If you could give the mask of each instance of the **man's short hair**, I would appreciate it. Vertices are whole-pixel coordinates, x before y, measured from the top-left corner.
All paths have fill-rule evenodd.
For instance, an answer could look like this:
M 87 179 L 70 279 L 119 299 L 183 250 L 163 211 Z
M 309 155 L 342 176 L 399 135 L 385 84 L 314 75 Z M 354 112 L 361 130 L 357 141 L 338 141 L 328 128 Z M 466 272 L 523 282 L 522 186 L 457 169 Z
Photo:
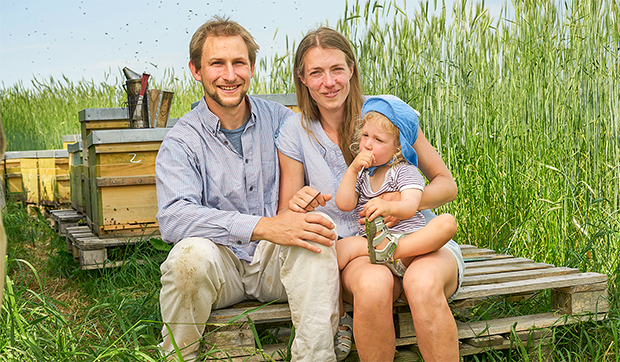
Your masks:
M 256 59 L 256 54 L 259 48 L 252 35 L 238 23 L 229 19 L 218 16 L 214 17 L 199 27 L 194 34 L 190 42 L 190 62 L 194 65 L 197 70 L 201 69 L 202 54 L 205 41 L 210 36 L 220 37 L 235 36 L 240 36 L 247 46 L 250 65 L 254 66 Z

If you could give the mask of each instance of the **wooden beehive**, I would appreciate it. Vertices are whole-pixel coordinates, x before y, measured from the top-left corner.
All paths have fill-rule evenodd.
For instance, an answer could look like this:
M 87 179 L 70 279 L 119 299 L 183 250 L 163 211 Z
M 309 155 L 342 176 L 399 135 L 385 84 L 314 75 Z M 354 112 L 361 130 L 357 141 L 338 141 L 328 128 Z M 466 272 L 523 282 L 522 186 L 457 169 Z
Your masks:
M 11 151 L 5 153 L 4 158 L 5 184 L 5 192 L 8 198 L 15 201 L 24 201 L 25 199 L 24 189 L 22 180 L 21 165 L 21 151 Z
M 270 101 L 274 101 L 279 103 L 287 107 L 297 113 L 301 112 L 297 104 L 296 93 L 284 93 L 282 94 L 262 94 L 252 95 L 252 96 L 266 100 Z
M 80 141 L 81 139 L 81 134 L 75 134 L 71 135 L 63 135 L 62 137 L 63 149 L 68 149 L 68 146 L 75 143 Z
M 158 224 L 155 217 L 158 210 L 155 183 L 155 161 L 161 143 L 169 128 L 147 128 L 139 129 L 100 131 L 92 131 L 87 138 L 87 145 L 89 162 L 88 169 L 90 209 L 87 219 L 94 233 L 100 237 L 133 236 L 158 232 Z
M 82 142 L 80 141 L 68 145 L 69 165 L 71 205 L 78 213 L 85 215 L 83 189 L 82 181 L 84 172 L 84 168 L 82 160 Z
M 58 150 L 51 150 L 37 151 L 37 157 L 39 188 L 39 204 L 49 206 L 59 206 L 70 203 L 70 190 L 69 167 L 68 153 L 66 149 L 60 149 Z
M 92 131 L 107 130 L 130 129 L 129 110 L 126 106 L 123 108 L 94 108 L 84 109 L 79 112 L 79 117 L 81 128 L 81 139 L 84 144 L 88 136 Z M 88 152 L 85 147 L 83 150 L 83 164 L 87 166 L 89 165 L 88 158 Z
M 39 204 L 40 199 L 38 173 L 38 164 L 37 151 L 20 151 L 20 165 L 24 196 L 24 202 L 31 204 Z

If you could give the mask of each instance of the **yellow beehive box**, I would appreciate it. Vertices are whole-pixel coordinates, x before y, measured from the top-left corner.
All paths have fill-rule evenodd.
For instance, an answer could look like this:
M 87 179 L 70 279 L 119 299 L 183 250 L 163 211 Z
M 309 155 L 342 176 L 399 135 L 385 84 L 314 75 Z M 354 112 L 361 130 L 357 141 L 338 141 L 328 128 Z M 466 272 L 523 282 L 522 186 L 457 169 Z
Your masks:
M 81 140 L 81 134 L 74 134 L 72 135 L 63 135 L 62 137 L 63 149 L 68 149 L 69 144 L 73 144 Z
M 136 129 L 103 131 L 93 131 L 87 138 L 88 155 L 90 162 L 88 169 L 90 192 L 90 208 L 88 219 L 94 233 L 101 237 L 136 236 L 158 232 L 158 225 L 155 217 L 157 212 L 157 203 L 155 183 L 155 161 L 161 143 L 169 128 Z
M 88 136 L 92 131 L 107 130 L 130 129 L 129 108 L 125 107 L 123 108 L 92 108 L 80 110 L 78 115 L 81 127 L 81 139 L 84 144 Z M 83 164 L 87 166 L 89 165 L 88 158 L 88 152 L 86 148 L 83 148 Z
M 58 150 L 47 150 L 37 151 L 39 188 L 39 204 L 49 206 L 58 206 L 70 203 L 70 189 L 69 168 L 68 151 L 64 149 Z
M 21 151 L 10 151 L 5 153 L 4 160 L 4 166 L 6 181 L 5 186 L 6 184 L 5 192 L 9 198 L 15 201 L 24 201 L 25 199 L 24 189 L 22 180 L 21 165 Z
M 68 152 L 63 148 L 58 150 L 49 150 L 37 151 L 39 187 L 39 204 L 49 206 L 58 206 L 68 204 L 70 200 L 70 189 Z
M 38 172 L 38 164 L 37 151 L 21 151 L 20 166 L 21 171 L 24 195 L 24 202 L 32 204 L 39 204 L 40 198 Z
M 79 141 L 72 144 L 69 144 L 67 149 L 69 157 L 69 177 L 71 205 L 73 209 L 82 214 L 85 215 L 82 180 L 83 171 L 82 156 L 82 142 Z
M 39 203 L 42 205 L 52 205 L 54 200 L 55 186 L 54 187 L 56 173 L 54 155 L 53 150 L 46 150 L 44 151 L 37 151 L 37 165 L 39 196 Z

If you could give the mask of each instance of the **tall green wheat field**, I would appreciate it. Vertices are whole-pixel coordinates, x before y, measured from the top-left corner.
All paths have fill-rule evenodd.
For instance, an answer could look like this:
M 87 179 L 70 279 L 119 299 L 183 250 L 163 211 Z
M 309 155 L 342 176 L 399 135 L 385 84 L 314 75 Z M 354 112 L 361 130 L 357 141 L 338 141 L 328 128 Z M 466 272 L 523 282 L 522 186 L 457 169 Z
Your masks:
M 423 131 L 442 156 L 455 178 L 460 191 L 457 199 L 439 211 L 453 212 L 459 224 L 456 242 L 486 247 L 539 261 L 608 274 L 612 309 L 617 315 L 620 247 L 620 2 L 616 0 L 579 0 L 569 1 L 529 0 L 513 1 L 510 13 L 505 8 L 499 18 L 490 17 L 484 2 L 456 1 L 453 9 L 443 7 L 440 1 L 426 1 L 401 7 L 392 2 L 371 1 L 350 3 L 338 24 L 330 24 L 348 37 L 357 54 L 365 94 L 394 94 L 418 110 Z M 32 90 L 20 83 L 0 90 L 1 121 L 7 137 L 8 151 L 60 148 L 62 135 L 79 133 L 78 111 L 85 108 L 120 107 L 126 102 L 120 69 L 116 81 L 97 84 L 60 79 L 34 80 Z M 259 60 L 250 93 L 293 93 L 294 89 L 292 63 L 298 38 L 287 38 L 288 52 Z M 181 117 L 201 96 L 201 89 L 189 74 L 177 74 L 171 69 L 148 87 L 175 91 L 171 118 Z

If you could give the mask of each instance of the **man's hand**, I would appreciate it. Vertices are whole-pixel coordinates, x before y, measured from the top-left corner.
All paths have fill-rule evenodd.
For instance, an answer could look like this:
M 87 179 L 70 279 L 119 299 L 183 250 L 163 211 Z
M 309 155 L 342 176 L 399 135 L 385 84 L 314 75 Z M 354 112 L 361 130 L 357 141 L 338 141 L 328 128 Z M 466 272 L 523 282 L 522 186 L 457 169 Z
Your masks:
M 308 242 L 310 241 L 327 246 L 332 246 L 336 237 L 335 233 L 331 230 L 336 226 L 323 216 L 314 213 L 310 214 L 294 212 L 290 210 L 287 210 L 273 217 L 262 217 L 252 233 L 252 240 L 267 240 L 276 244 L 302 247 L 316 253 L 320 253 L 320 248 Z
M 329 194 L 322 194 L 309 186 L 305 186 L 297 192 L 291 199 L 289 202 L 289 209 L 296 212 L 304 213 L 308 211 L 312 211 L 316 208 L 320 206 L 324 206 L 333 196 Z

